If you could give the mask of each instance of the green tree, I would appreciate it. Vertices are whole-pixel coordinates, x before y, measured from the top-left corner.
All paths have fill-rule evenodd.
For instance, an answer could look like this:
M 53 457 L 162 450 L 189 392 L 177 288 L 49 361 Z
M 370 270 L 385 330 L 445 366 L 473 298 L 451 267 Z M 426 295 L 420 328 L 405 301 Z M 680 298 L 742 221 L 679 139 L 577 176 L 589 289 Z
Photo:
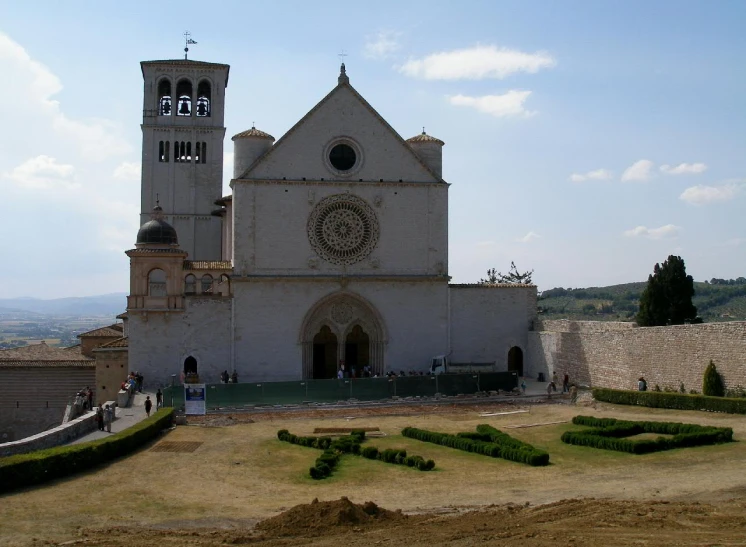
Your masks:
M 691 303 L 694 295 L 694 282 L 691 276 L 686 275 L 685 264 L 681 257 L 672 255 L 661 265 L 656 263 L 653 274 L 649 276 L 647 285 L 641 296 L 639 309 L 636 319 L 639 326 L 654 326 L 677 325 L 694 322 L 702 322 L 697 317 L 697 308 Z
M 524 272 L 518 272 L 517 268 L 513 262 L 511 262 L 511 267 L 508 274 L 502 274 L 501 272 L 497 272 L 495 268 L 487 269 L 487 278 L 480 279 L 479 284 L 485 284 L 511 283 L 513 284 L 532 284 L 532 278 L 533 270 Z
M 706 368 L 703 378 L 703 394 L 710 396 L 717 396 L 721 397 L 725 395 L 725 390 L 722 378 L 716 368 L 714 363 L 711 359 L 709 364 Z

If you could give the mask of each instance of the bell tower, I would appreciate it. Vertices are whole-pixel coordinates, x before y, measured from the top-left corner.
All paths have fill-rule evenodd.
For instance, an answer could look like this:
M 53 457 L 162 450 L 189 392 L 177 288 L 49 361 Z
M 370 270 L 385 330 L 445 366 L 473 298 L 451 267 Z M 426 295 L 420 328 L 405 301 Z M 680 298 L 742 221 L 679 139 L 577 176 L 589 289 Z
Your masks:
M 189 260 L 221 260 L 221 218 L 210 213 L 215 209 L 214 202 L 222 196 L 225 89 L 228 83 L 229 65 L 185 60 L 144 61 L 141 65 L 144 82 L 141 199 L 140 225 L 147 221 L 158 199 L 166 220 L 175 228 L 183 250 L 187 252 Z

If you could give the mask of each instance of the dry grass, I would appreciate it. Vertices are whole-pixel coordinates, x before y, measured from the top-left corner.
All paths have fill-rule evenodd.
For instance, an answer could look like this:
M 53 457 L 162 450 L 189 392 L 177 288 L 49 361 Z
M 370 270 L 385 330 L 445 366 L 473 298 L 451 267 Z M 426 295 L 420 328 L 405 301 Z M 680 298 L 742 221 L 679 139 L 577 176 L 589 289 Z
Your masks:
M 189 525 L 226 520 L 248 524 L 314 498 L 335 499 L 345 495 L 357 501 L 371 500 L 386 508 L 420 511 L 456 506 L 475 506 L 511 502 L 547 503 L 570 497 L 605 497 L 621 499 L 721 499 L 746 495 L 746 476 L 743 472 L 746 443 L 675 450 L 641 456 L 561 444 L 560 433 L 576 426 L 565 424 L 508 430 L 511 435 L 550 452 L 551 465 L 543 469 L 466 453 L 401 437 L 399 433 L 405 425 L 452 433 L 474 429 L 477 424 L 488 423 L 496 427 L 565 420 L 579 413 L 618 418 L 676 421 L 733 427 L 736 439 L 746 439 L 746 420 L 729 415 L 599 405 L 598 410 L 555 405 L 534 407 L 530 413 L 481 418 L 474 412 L 457 412 L 448 415 L 378 416 L 347 421 L 343 418 L 267 420 L 229 427 L 178 427 L 159 441 L 204 443 L 192 453 L 154 452 L 151 444 L 134 455 L 76 477 L 1 497 L 0 545 L 26 545 L 34 538 L 72 538 L 79 527 L 132 525 L 159 526 L 185 522 Z M 351 427 L 379 427 L 387 436 L 365 441 L 380 448 L 399 447 L 436 461 L 436 470 L 427 473 L 352 456 L 344 456 L 337 472 L 328 480 L 312 481 L 307 472 L 320 451 L 277 441 L 276 431 L 284 427 L 297 434 L 311 434 L 316 427 Z

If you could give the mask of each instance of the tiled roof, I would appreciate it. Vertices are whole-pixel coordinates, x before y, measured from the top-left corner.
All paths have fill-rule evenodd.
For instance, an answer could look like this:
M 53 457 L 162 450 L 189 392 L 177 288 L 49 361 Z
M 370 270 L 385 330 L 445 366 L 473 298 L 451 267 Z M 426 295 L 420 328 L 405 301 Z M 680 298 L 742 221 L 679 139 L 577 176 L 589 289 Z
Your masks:
M 78 338 L 85 337 L 121 337 L 123 330 L 122 324 L 114 324 L 112 325 L 99 328 L 86 332 L 77 335 Z
M 166 253 L 187 255 L 187 252 L 179 248 L 167 247 L 162 247 L 160 248 L 138 248 L 132 249 L 125 251 L 125 254 L 133 253 L 134 254 L 161 254 Z
M 95 351 L 98 349 L 121 348 L 128 348 L 128 337 L 123 337 L 116 340 L 107 343 L 94 350 Z
M 0 363 L 5 362 L 27 361 L 48 362 L 76 361 L 86 359 L 77 355 L 70 349 L 47 346 L 46 342 L 12 349 L 0 350 Z
M 436 143 L 442 145 L 446 144 L 443 141 L 432 136 L 428 135 L 424 132 L 412 138 L 407 139 L 407 143 Z
M 127 312 L 124 312 L 116 316 L 116 319 L 121 319 L 123 320 L 128 318 L 128 316 Z
M 41 360 L 0 360 L 0 368 L 63 368 L 67 367 L 82 368 L 95 368 L 95 359 L 79 359 L 77 360 L 57 360 L 53 361 Z
M 251 129 L 241 132 L 233 136 L 232 140 L 239 138 L 249 138 L 251 137 L 258 138 L 276 140 L 273 136 L 267 133 L 252 127 Z
M 232 265 L 230 261 L 184 261 L 183 270 L 232 270 Z
M 190 66 L 198 68 L 225 68 L 229 71 L 230 66 L 226 64 L 206 62 L 186 59 L 172 59 L 168 60 L 161 60 L 141 61 L 141 69 L 144 74 L 144 67 L 147 65 L 167 65 L 184 67 L 188 67 Z M 228 83 L 229 73 L 226 76 L 225 86 L 227 87 Z
M 488 289 L 499 288 L 534 288 L 537 286 L 532 284 L 510 283 L 473 283 L 471 284 L 449 284 L 449 288 L 456 288 L 460 289 L 465 288 L 484 288 Z

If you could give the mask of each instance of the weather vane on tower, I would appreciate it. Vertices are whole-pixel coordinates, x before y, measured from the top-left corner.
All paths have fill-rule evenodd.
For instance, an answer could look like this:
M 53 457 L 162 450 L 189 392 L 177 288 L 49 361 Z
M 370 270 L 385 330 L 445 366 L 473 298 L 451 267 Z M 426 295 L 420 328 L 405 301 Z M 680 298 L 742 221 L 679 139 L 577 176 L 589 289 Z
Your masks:
M 197 44 L 197 42 L 192 39 L 191 40 L 191 35 L 189 31 L 185 31 L 184 35 L 185 39 L 184 56 L 184 58 L 186 61 L 189 49 L 188 45 Z

